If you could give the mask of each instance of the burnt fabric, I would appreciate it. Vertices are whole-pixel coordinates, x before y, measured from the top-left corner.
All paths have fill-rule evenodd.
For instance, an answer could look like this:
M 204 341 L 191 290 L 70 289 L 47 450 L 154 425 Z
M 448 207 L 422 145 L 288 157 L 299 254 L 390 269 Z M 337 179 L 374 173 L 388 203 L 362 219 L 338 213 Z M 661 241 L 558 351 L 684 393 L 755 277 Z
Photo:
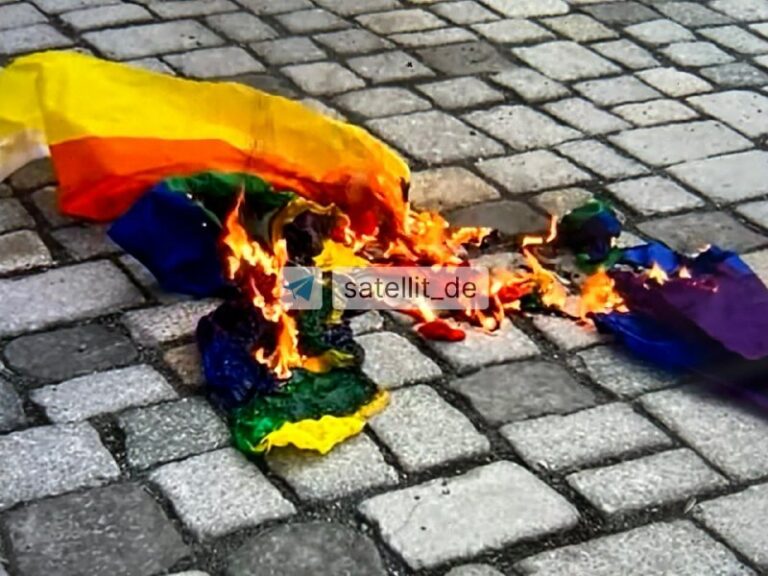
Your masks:
M 614 240 L 621 234 L 622 226 L 613 210 L 604 202 L 597 200 L 592 200 L 583 206 L 572 211 L 562 218 L 558 227 L 558 240 L 560 245 L 565 246 L 572 250 L 584 264 L 602 263 L 609 259 L 618 257 L 613 248 Z

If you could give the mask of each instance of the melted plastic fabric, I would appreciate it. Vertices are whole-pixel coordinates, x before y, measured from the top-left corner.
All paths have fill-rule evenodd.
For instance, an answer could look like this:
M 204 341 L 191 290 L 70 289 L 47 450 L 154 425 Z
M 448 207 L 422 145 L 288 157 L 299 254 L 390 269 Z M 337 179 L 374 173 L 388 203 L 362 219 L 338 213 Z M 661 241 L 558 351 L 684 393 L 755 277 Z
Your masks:
M 587 265 L 598 263 L 605 265 L 607 261 L 615 259 L 617 255 L 612 254 L 614 241 L 621 233 L 621 223 L 607 204 L 598 200 L 593 200 L 582 206 L 572 211 L 562 218 L 558 227 L 558 238 L 560 243 L 570 248 Z

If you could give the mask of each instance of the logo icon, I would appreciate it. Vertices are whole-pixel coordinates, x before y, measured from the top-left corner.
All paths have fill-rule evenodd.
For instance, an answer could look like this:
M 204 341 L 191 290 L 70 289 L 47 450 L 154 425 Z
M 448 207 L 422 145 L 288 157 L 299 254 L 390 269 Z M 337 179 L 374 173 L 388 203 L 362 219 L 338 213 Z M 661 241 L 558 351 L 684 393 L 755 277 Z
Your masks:
M 295 266 L 283 268 L 283 302 L 290 308 L 300 310 L 318 309 L 322 308 L 322 274 L 320 268 Z

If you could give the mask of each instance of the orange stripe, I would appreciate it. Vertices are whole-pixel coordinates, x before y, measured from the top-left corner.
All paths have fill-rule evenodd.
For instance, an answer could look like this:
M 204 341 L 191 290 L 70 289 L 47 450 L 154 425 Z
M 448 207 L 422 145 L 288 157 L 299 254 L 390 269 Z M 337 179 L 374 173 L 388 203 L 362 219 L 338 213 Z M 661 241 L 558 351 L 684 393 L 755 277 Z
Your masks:
M 89 137 L 55 144 L 50 147 L 52 159 L 59 179 L 59 197 L 60 209 L 67 214 L 94 220 L 107 221 L 119 217 L 150 187 L 166 177 L 183 176 L 206 170 L 252 173 L 259 176 L 279 189 L 289 189 L 322 204 L 335 203 L 351 215 L 376 212 L 383 217 L 404 214 L 405 206 L 403 196 L 373 199 L 370 191 L 383 188 L 366 181 L 366 175 L 352 174 L 342 168 L 323 175 L 297 174 L 281 166 L 280 160 L 263 154 L 256 158 L 220 140 L 172 141 L 153 138 L 108 138 Z M 403 218 L 395 218 L 396 223 Z

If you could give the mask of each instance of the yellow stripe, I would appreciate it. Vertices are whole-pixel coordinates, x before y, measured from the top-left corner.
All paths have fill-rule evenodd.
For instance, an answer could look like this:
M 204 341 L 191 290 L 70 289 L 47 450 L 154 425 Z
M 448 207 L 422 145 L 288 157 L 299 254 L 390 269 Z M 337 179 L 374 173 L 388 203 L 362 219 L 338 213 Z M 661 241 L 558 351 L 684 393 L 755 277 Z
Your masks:
M 172 140 L 222 140 L 244 151 L 284 159 L 287 165 L 294 163 L 304 174 L 319 175 L 343 169 L 353 174 L 358 170 L 366 177 L 371 175 L 372 164 L 377 164 L 376 171 L 409 181 L 408 167 L 398 155 L 362 129 L 324 116 L 298 103 L 238 84 L 189 81 L 72 52 L 45 52 L 20 58 L 0 73 L 0 141 L 23 129 L 40 130 L 50 145 L 87 136 L 108 137 L 149 137 Z

